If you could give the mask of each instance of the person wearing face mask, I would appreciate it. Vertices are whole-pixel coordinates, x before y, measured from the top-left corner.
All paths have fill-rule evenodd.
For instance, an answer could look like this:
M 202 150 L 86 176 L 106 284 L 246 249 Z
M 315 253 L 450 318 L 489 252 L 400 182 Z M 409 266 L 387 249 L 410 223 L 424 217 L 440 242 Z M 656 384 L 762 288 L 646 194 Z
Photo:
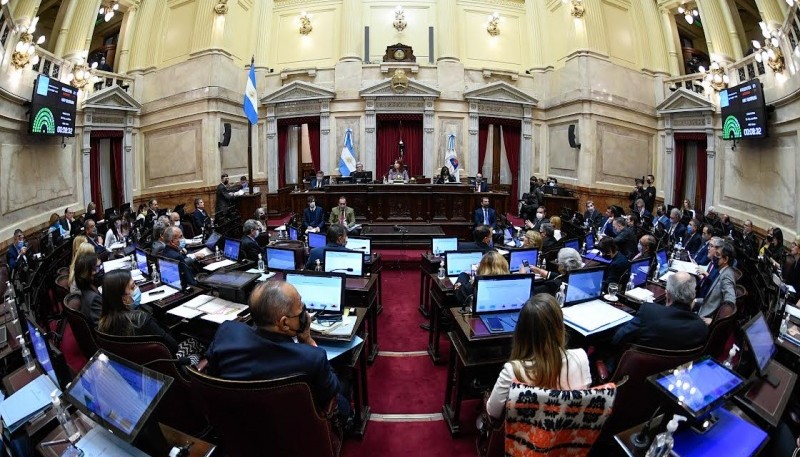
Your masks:
M 77 258 L 75 264 L 75 283 L 81 295 L 81 313 L 91 321 L 93 326 L 96 326 L 101 314 L 103 305 L 102 298 L 98 290 L 98 284 L 102 280 L 98 279 L 102 266 L 96 254 L 90 253 Z
M 91 220 L 97 221 L 96 206 L 94 202 L 89 202 L 87 206 L 86 212 L 84 216 L 85 221 L 86 220 Z
M 476 226 L 481 225 L 487 225 L 493 228 L 496 226 L 496 214 L 494 209 L 490 207 L 490 202 L 488 197 L 482 197 L 481 200 L 480 207 L 475 210 L 473 217 L 473 221 Z
M 654 176 L 650 174 L 646 176 L 645 183 L 643 200 L 644 200 L 646 210 L 652 215 L 655 204 L 656 196 L 656 187 L 653 185 L 654 181 Z
M 28 248 L 25 242 L 25 237 L 21 229 L 16 229 L 14 233 L 14 243 L 8 248 L 7 255 L 7 264 L 10 271 L 14 271 L 18 265 L 27 264 L 27 258 Z
M 325 226 L 324 212 L 322 208 L 316 205 L 315 197 L 310 195 L 307 199 L 308 207 L 304 210 L 301 230 L 304 232 L 319 232 L 323 230 Z
M 632 211 L 636 211 L 636 201 L 640 199 L 644 200 L 645 192 L 643 186 L 643 180 L 639 178 L 635 178 L 635 186 L 633 190 L 629 195 L 630 204 L 629 207 Z
M 230 207 L 232 205 L 236 195 L 228 190 L 229 180 L 227 172 L 221 175 L 221 181 L 218 185 L 216 191 L 216 206 L 215 211 L 217 214 L 226 212 Z
M 603 257 L 612 261 L 607 266 L 604 273 L 603 284 L 603 290 L 607 290 L 608 283 L 619 283 L 622 278 L 627 275 L 630 269 L 630 263 L 626 256 L 619 251 L 616 241 L 609 237 L 605 237 L 596 244 L 597 249 L 599 250 Z
M 685 249 L 689 252 L 690 256 L 694 256 L 701 248 L 701 235 L 702 225 L 698 219 L 692 219 L 689 223 L 686 229 L 686 237 L 683 242 Z
M 180 228 L 170 226 L 165 229 L 163 236 L 165 247 L 162 253 L 163 257 L 175 260 L 179 262 L 179 273 L 181 278 L 181 282 L 184 287 L 194 285 L 196 285 L 196 281 L 193 276 L 188 262 L 189 258 L 181 252 L 181 239 L 183 239 L 183 235 Z
M 537 208 L 535 216 L 535 221 L 527 220 L 525 222 L 526 227 L 533 230 L 537 231 L 541 231 L 541 226 L 545 223 L 549 223 L 549 219 L 546 215 L 546 209 L 543 205 Z
M 595 207 L 595 206 L 592 200 L 586 202 L 586 210 L 584 213 L 584 220 L 588 222 L 590 227 L 594 229 L 602 225 L 603 221 L 603 216 Z
M 95 221 L 91 219 L 87 219 L 84 224 L 85 234 L 88 240 L 95 248 L 96 253 L 100 255 L 107 251 L 103 244 L 103 239 L 97 235 L 97 230 Z
M 618 250 L 627 258 L 631 258 L 637 254 L 637 243 L 636 232 L 634 228 L 628 225 L 626 219 L 622 217 L 619 217 L 614 220 L 613 224 L 615 233 L 617 234 L 614 239 Z
M 310 189 L 315 189 L 320 190 L 329 185 L 329 180 L 325 178 L 323 170 L 318 170 L 314 179 L 310 181 L 309 186 Z
M 266 222 L 267 224 L 267 220 L 266 211 L 261 206 L 254 211 L 253 219 L 256 221 L 257 227 L 259 230 L 259 234 L 266 233 L 268 232 Z
M 319 411 L 326 409 L 331 401 L 336 397 L 340 418 L 349 418 L 351 409 L 346 392 L 327 359 L 325 351 L 317 346 L 310 333 L 310 317 L 296 289 L 284 281 L 272 280 L 258 284 L 250 295 L 248 303 L 253 322 L 252 326 L 240 321 L 227 321 L 220 325 L 206 353 L 208 363 L 206 371 L 211 375 L 231 380 L 264 380 L 299 374 L 307 376 L 314 403 Z
M 702 228 L 701 232 L 700 243 L 700 248 L 696 252 L 693 257 L 694 262 L 702 266 L 706 265 L 711 261 L 708 257 L 708 243 L 711 239 L 713 235 L 713 229 L 707 225 Z
M 203 232 L 207 220 L 209 216 L 205 210 L 204 202 L 202 198 L 195 198 L 194 203 L 195 210 L 192 214 L 193 227 L 195 234 L 199 234 Z
M 638 252 L 635 257 L 630 260 L 634 261 L 645 258 L 650 257 L 654 257 L 656 253 L 655 253 L 657 242 L 654 236 L 648 234 L 641 237 L 638 242 L 637 247 Z
M 657 229 L 660 223 L 663 230 L 667 231 L 671 228 L 671 223 L 670 219 L 667 215 L 666 207 L 663 204 L 658 206 L 653 222 L 654 229 Z
M 777 268 L 778 268 L 783 264 L 785 255 L 785 248 L 783 244 L 784 239 L 783 234 L 781 229 L 777 227 L 773 227 L 768 230 L 766 239 L 766 243 L 762 250 L 761 254 Z
M 257 261 L 259 255 L 262 251 L 256 240 L 259 234 L 258 226 L 256 221 L 252 219 L 248 219 L 243 226 L 243 235 L 240 242 L 239 260 Z

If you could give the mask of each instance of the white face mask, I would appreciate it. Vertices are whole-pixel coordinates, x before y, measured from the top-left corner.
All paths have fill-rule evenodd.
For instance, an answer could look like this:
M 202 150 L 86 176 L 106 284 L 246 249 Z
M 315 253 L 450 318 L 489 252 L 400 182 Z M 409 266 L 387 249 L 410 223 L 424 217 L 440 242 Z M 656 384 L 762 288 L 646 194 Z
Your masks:
M 309 205 L 310 209 L 313 209 L 311 210 L 315 209 L 315 205 L 316 206 L 314 202 L 311 202 Z
M 537 219 L 542 219 L 544 218 L 544 214 L 542 213 L 537 213 L 536 216 Z

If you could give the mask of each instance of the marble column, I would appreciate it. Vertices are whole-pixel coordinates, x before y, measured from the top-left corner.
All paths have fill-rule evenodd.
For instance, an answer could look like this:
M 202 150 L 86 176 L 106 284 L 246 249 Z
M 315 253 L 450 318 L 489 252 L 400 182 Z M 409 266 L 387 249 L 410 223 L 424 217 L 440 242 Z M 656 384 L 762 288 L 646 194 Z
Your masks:
M 678 203 L 674 201 L 674 180 L 675 174 L 674 137 L 674 133 L 671 127 L 672 121 L 671 115 L 666 115 L 664 120 L 665 126 L 664 151 L 662 159 L 664 166 L 663 178 L 664 198 L 665 203 L 675 205 Z
M 661 9 L 662 25 L 662 32 L 665 39 L 668 55 L 668 61 L 670 74 L 673 76 L 677 76 L 681 74 L 681 69 L 680 58 L 678 53 L 676 44 L 677 40 L 676 32 L 677 28 L 674 19 L 674 15 L 667 9 Z
M 458 12 L 456 0 L 439 0 L 437 3 L 438 8 L 437 15 L 437 33 L 439 54 L 436 61 L 459 61 L 458 54 L 458 43 L 457 39 L 458 33 Z
M 645 1 L 641 2 L 644 21 L 644 32 L 648 35 L 650 43 L 650 52 L 646 53 L 650 55 L 651 69 L 657 72 L 672 72 L 668 62 L 669 56 L 666 42 L 669 35 L 663 33 L 660 27 L 650 27 L 646 24 L 658 24 L 660 21 L 658 10 L 656 4 L 652 2 Z
M 64 50 L 64 57 L 68 59 L 74 59 L 87 57 L 96 19 L 101 2 L 101 0 L 81 0 L 78 4 L 72 17 L 72 21 L 68 25 L 69 29 L 67 34 L 67 38 Z
M 479 146 L 479 123 L 478 106 L 477 102 L 471 101 L 469 103 L 469 114 L 468 129 L 469 133 L 468 150 L 468 160 L 466 169 L 469 176 L 475 176 L 478 170 Z
M 258 1 L 259 11 L 258 32 L 255 59 L 256 68 L 268 68 L 270 49 L 270 38 L 272 31 L 273 0 L 262 0 Z
M 80 0 L 65 0 L 63 1 L 68 2 L 66 11 L 60 25 L 57 35 L 54 51 L 54 55 L 57 57 L 62 57 L 66 44 L 72 18 L 74 17 L 75 11 Z
M 528 44 L 530 52 L 529 55 L 530 63 L 529 68 L 541 68 L 545 67 L 542 47 L 543 41 L 541 37 L 541 31 L 542 27 L 539 21 L 542 16 L 539 7 L 539 2 L 529 1 L 525 3 L 525 13 L 528 29 Z
M 723 0 L 724 1 L 719 1 L 720 8 L 722 12 L 726 28 L 727 28 L 730 41 L 733 52 L 734 59 L 738 61 L 743 58 L 742 41 L 739 37 L 732 11 L 728 2 Z M 736 13 L 738 16 L 738 11 Z
M 270 193 L 277 192 L 278 188 L 278 143 L 276 110 L 276 104 L 267 105 L 266 130 L 266 156 L 267 170 L 268 188 Z
M 42 0 L 18 0 L 14 9 L 14 18 L 17 24 L 28 25 L 32 19 L 36 16 Z
M 123 18 L 123 23 L 120 35 L 120 49 L 115 64 L 117 72 L 122 74 L 127 73 L 130 62 L 130 54 L 134 31 L 135 31 L 137 22 L 138 4 L 135 4 L 126 11 Z
M 330 131 L 330 100 L 321 100 L 320 105 L 320 168 L 324 170 L 330 170 L 330 142 L 331 138 Z
M 783 0 L 756 0 L 756 4 L 762 20 L 772 29 L 780 28 L 782 26 L 785 16 L 778 3 L 784 3 Z
M 433 176 L 434 163 L 441 163 L 435 152 L 435 123 L 434 98 L 425 98 L 424 102 L 423 125 L 423 174 L 426 176 Z
M 81 164 L 83 180 L 82 183 L 84 200 L 83 205 L 85 208 L 91 200 L 91 169 L 90 165 L 91 161 L 90 157 L 91 151 L 91 135 L 93 120 L 94 109 L 87 109 L 84 113 L 84 126 L 81 133 Z
M 155 44 L 155 40 L 151 40 L 151 36 L 155 30 L 154 26 L 156 14 L 158 7 L 157 2 L 149 1 L 143 2 L 137 14 L 139 16 L 136 22 L 136 26 L 133 32 L 130 49 L 129 66 L 129 72 L 140 70 L 144 70 L 148 65 L 148 55 L 154 51 Z
M 362 20 L 362 2 L 358 0 L 342 0 L 341 27 L 341 54 L 340 61 L 361 61 L 360 51 L 361 37 L 363 33 Z
M 529 178 L 533 173 L 532 166 L 534 159 L 533 150 L 532 127 L 532 106 L 523 106 L 523 115 L 521 133 L 521 139 L 518 183 L 518 194 L 515 199 L 512 195 L 512 202 L 520 198 L 529 188 L 524 184 L 529 182 Z
M 128 171 L 133 169 L 133 159 L 132 155 L 133 145 L 133 135 L 134 117 L 131 113 L 127 113 L 125 117 L 125 127 L 123 141 L 123 163 Z M 133 201 L 133 177 L 131 173 L 123 173 L 123 191 L 124 201 L 128 202 Z
M 727 9 L 727 6 L 723 6 L 719 0 L 698 0 L 697 5 L 703 25 L 706 41 L 711 54 L 711 59 L 726 62 L 732 62 L 735 58 L 734 47 L 727 29 L 723 8 Z M 738 48 L 738 39 L 736 42 Z
M 707 167 L 706 188 L 705 204 L 707 209 L 710 205 L 715 205 L 715 186 L 716 164 L 715 166 L 716 144 L 714 130 L 708 127 L 705 131 L 707 139 L 706 140 Z M 712 115 L 708 114 L 706 116 L 706 125 L 711 125 L 712 119 Z
M 606 32 L 603 20 L 603 2 L 600 0 L 584 0 L 585 10 L 583 17 L 577 20 L 567 12 L 568 18 L 574 23 L 576 28 L 582 26 L 584 30 L 585 43 L 583 44 L 582 48 L 598 52 L 604 55 L 608 55 L 608 49 L 606 45 Z M 569 4 L 564 5 L 569 8 Z
M 384 173 L 383 169 L 379 174 L 376 169 L 377 165 L 376 150 L 377 145 L 376 124 L 375 97 L 365 99 L 365 135 L 364 156 L 361 158 L 366 170 L 375 170 L 373 178 L 380 181 Z

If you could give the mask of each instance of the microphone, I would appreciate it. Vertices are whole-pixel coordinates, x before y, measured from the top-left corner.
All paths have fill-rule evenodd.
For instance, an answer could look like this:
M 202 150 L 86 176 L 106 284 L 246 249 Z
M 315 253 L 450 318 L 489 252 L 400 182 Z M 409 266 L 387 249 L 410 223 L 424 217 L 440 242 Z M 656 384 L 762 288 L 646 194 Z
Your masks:
M 329 272 L 343 272 L 341 271 L 348 272 L 352 272 L 354 271 L 353 268 L 349 267 L 347 268 L 338 268 L 329 270 Z
M 365 246 L 360 246 L 353 249 L 357 250 L 361 250 L 366 251 L 367 247 Z

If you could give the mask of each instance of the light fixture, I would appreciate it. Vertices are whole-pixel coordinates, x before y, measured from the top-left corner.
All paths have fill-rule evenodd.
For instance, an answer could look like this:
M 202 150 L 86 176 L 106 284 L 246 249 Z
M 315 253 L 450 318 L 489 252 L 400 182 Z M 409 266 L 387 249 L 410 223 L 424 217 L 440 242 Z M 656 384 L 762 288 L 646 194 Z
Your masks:
M 785 68 L 785 61 L 780 46 L 780 31 L 776 30 L 770 31 L 764 21 L 759 23 L 765 40 L 763 45 L 757 40 L 752 40 L 752 45 L 754 49 L 754 57 L 757 62 L 762 63 L 766 63 L 775 73 L 781 73 Z
M 104 0 L 99 9 L 98 14 L 104 17 L 105 22 L 109 22 L 113 17 L 115 13 L 119 9 L 119 5 L 117 0 Z
M 677 11 L 680 14 L 684 15 L 684 18 L 688 24 L 694 24 L 695 18 L 699 17 L 699 11 L 695 8 L 684 8 L 683 6 L 679 6 Z
M 0 6 L 6 5 L 7 4 L 9 0 L 0 0 Z
M 704 74 L 704 84 L 709 86 L 718 92 L 724 89 L 728 86 L 729 80 L 724 68 L 716 61 L 712 61 L 708 70 L 707 70 L 702 66 L 699 67 L 700 73 Z
M 99 82 L 100 78 L 94 74 L 94 70 L 98 67 L 98 63 L 94 62 L 90 65 L 85 62 L 83 58 L 79 58 L 73 66 L 72 71 L 68 76 L 68 82 L 79 90 L 84 88 L 87 84 Z
M 488 32 L 490 36 L 497 36 L 500 34 L 499 23 L 500 19 L 500 15 L 498 12 L 494 12 L 494 13 L 488 16 L 487 32 Z
M 214 7 L 214 12 L 218 15 L 223 15 L 227 14 L 228 10 L 228 0 L 218 0 L 216 5 Z
M 570 14 L 576 18 L 580 18 L 584 16 L 585 12 L 585 7 L 582 0 L 562 0 L 562 3 L 567 4 L 565 3 L 570 3 Z
M 405 19 L 405 12 L 402 6 L 398 6 L 394 9 L 395 18 L 393 22 L 393 26 L 398 32 L 402 32 L 407 26 L 407 23 Z
M 301 35 L 306 35 L 310 34 L 313 29 L 311 22 L 311 14 L 304 11 L 301 14 L 299 18 L 301 25 L 299 31 Z
M 786 2 L 790 7 L 794 6 L 795 2 L 795 0 L 786 0 Z
M 44 35 L 40 36 L 34 43 L 33 37 L 39 18 L 37 15 L 28 26 L 18 26 L 17 31 L 19 34 L 19 40 L 16 45 L 11 61 L 13 66 L 18 69 L 21 69 L 29 63 L 36 65 L 39 61 L 39 56 L 36 52 L 36 47 L 44 43 L 45 39 Z

